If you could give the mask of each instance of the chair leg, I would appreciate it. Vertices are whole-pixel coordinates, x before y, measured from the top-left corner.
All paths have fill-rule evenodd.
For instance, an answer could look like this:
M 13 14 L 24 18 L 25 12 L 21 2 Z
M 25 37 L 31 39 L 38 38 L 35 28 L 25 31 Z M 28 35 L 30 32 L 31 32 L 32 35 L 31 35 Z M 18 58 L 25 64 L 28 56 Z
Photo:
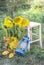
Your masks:
M 28 51 L 30 51 L 30 44 L 28 44 Z
M 41 29 L 41 25 L 40 23 L 39 30 L 39 34 L 40 44 L 41 49 L 42 47 L 42 40 Z
M 31 42 L 32 40 L 32 28 L 28 27 L 28 36 L 30 40 Z
M 30 40 L 30 27 L 28 26 L 27 30 L 28 28 L 28 36 Z
M 32 27 L 30 30 L 30 39 L 32 42 Z

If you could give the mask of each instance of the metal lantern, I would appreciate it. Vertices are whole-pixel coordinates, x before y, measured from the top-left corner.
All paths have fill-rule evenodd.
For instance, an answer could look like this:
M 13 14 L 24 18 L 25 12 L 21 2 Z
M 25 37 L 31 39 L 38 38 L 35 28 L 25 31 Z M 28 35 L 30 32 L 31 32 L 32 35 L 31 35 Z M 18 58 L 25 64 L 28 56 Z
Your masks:
M 28 50 L 28 45 L 30 45 L 30 41 L 28 37 L 24 37 L 19 43 L 19 44 L 16 50 L 16 53 L 20 55 L 24 55 Z

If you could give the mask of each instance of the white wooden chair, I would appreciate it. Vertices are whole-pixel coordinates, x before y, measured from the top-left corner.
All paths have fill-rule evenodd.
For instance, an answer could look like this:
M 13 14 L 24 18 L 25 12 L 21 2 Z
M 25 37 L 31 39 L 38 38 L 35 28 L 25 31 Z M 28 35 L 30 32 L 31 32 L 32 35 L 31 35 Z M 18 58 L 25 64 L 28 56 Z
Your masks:
M 34 22 L 30 22 L 29 26 L 28 27 L 28 36 L 30 40 L 30 44 L 31 43 L 39 41 L 40 42 L 40 46 L 42 49 L 42 42 L 41 31 L 41 23 Z M 32 27 L 33 29 L 35 27 L 39 28 L 38 29 L 39 34 L 37 35 L 35 35 L 37 34 L 32 32 Z M 33 35 L 37 36 L 38 36 L 38 39 L 34 40 L 32 38 Z

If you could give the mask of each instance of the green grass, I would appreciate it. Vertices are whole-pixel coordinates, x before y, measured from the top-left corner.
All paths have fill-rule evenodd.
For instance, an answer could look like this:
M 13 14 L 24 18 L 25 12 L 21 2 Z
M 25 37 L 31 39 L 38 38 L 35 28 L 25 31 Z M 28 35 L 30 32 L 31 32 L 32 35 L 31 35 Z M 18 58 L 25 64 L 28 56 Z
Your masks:
M 8 57 L 0 57 L 0 65 L 6 65 L 7 63 L 8 65 L 12 65 L 13 64 L 13 65 L 37 65 L 37 64 L 40 65 L 41 64 L 42 65 L 42 64 L 41 64 L 42 62 L 44 62 L 43 60 L 44 60 L 44 49 L 42 50 L 40 48 L 38 44 L 33 44 L 31 45 L 31 49 L 30 52 L 28 52 L 27 54 L 25 54 L 25 56 L 19 56 L 19 55 L 15 55 L 13 58 L 10 59 L 8 59 Z M 40 62 L 41 62 L 41 63 Z

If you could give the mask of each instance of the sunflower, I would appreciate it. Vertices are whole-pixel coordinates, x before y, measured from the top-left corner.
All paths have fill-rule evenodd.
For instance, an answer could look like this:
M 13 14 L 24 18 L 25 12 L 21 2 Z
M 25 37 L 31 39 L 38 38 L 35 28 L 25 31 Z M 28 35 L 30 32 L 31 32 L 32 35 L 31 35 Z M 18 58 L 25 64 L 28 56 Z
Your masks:
M 9 43 L 10 50 L 11 48 L 13 50 L 14 48 L 15 50 L 18 45 L 19 40 L 15 37 L 11 37 L 7 40 Z
M 23 19 L 22 23 L 21 21 L 21 26 L 24 27 L 28 26 L 30 23 L 30 21 L 25 19 Z
M 10 16 L 9 16 L 5 18 L 4 21 L 4 25 L 7 27 L 12 27 L 13 25 L 12 21 L 10 20 Z
M 14 24 L 19 25 L 20 26 L 23 19 L 23 17 L 19 16 L 14 19 Z

